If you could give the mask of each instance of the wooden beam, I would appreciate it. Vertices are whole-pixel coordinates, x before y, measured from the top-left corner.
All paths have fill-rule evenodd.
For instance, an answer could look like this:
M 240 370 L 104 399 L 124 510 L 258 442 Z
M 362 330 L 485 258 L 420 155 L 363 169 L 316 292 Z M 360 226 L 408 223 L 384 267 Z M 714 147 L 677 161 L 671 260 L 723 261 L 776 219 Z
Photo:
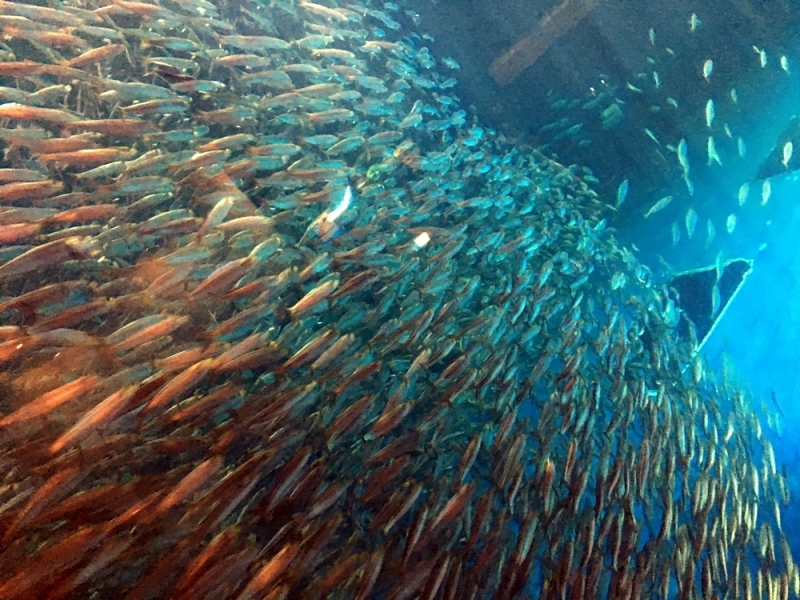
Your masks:
M 524 70 L 535 63 L 557 39 L 572 29 L 601 0 L 563 0 L 563 2 L 542 18 L 532 32 L 526 37 L 520 40 L 502 55 L 495 59 L 489 68 L 489 72 L 499 85 L 508 85 Z

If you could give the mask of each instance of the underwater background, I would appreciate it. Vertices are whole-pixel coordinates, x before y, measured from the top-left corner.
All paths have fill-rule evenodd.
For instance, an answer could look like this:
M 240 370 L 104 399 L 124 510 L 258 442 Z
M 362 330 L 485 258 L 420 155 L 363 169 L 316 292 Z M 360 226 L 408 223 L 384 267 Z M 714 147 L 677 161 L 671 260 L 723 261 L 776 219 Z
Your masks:
M 514 41 L 523 39 L 538 27 L 543 18 L 568 3 L 544 3 L 531 14 L 528 2 L 491 4 L 446 2 L 425 4 L 422 11 L 433 26 L 438 46 L 460 58 L 470 76 L 461 78 L 461 96 L 479 108 L 482 118 L 528 143 L 546 148 L 566 164 L 589 165 L 599 180 L 597 186 L 612 203 L 617 195 L 615 186 L 626 181 L 627 205 L 609 215 L 609 223 L 622 243 L 635 245 L 638 257 L 657 274 L 657 280 L 677 285 L 676 274 L 697 271 L 716 273 L 718 263 L 748 261 L 747 285 L 736 288 L 736 301 L 723 308 L 701 352 L 718 369 L 728 357 L 756 397 L 766 400 L 766 411 L 780 414 L 779 432 L 772 438 L 793 488 L 797 489 L 798 440 L 794 407 L 798 397 L 796 308 L 797 288 L 797 157 L 783 161 L 787 142 L 797 143 L 797 74 L 790 66 L 798 60 L 797 7 L 789 2 L 751 3 L 747 2 L 673 3 L 667 9 L 660 3 L 576 3 L 588 8 L 570 31 L 547 42 L 545 53 L 510 82 L 500 86 L 491 73 L 492 62 Z M 691 294 L 700 285 L 701 303 L 689 305 L 695 324 L 707 331 L 710 326 L 696 311 L 708 312 L 707 294 L 715 277 L 680 284 Z M 672 148 L 681 137 L 689 141 L 693 190 L 687 190 Z M 656 199 L 675 194 L 661 218 L 650 222 L 641 218 Z M 722 164 L 707 160 L 707 137 L 715 132 Z M 707 101 L 715 101 L 714 131 L 707 123 Z M 687 220 L 693 211 L 697 222 L 695 236 L 687 235 Z M 622 108 L 611 123 L 608 106 Z M 771 188 L 767 207 L 763 190 L 765 180 Z M 772 48 L 763 65 L 760 52 L 766 47 Z M 703 76 L 709 59 L 714 62 L 710 76 Z M 733 233 L 725 233 L 734 214 Z M 706 219 L 712 223 L 714 235 L 709 236 Z M 463 43 L 464 38 L 479 39 L 481 43 Z M 713 18 L 700 19 L 700 8 Z
M 798 6 L 786 1 L 521 1 L 45 0 L 0 5 L 0 598 L 800 598 L 800 551 L 797 327 L 800 227 L 797 211 L 800 156 Z

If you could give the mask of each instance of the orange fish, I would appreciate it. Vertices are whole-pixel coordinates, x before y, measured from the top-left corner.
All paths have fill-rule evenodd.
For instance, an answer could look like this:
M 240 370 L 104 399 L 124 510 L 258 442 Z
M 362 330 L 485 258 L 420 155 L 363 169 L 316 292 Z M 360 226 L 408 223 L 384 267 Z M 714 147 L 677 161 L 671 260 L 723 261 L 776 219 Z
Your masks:
M 46 123 L 63 125 L 78 121 L 79 117 L 70 112 L 64 110 L 27 106 L 16 103 L 7 103 L 5 104 L 0 104 L 0 118 L 27 121 L 36 121 Z
M 88 394 L 96 388 L 100 382 L 99 378 L 95 376 L 83 376 L 46 393 L 35 400 L 24 405 L 16 411 L 0 420 L 0 426 L 6 426 L 47 414 L 60 406 L 77 398 Z
M 90 410 L 72 427 L 50 446 L 51 453 L 56 453 L 69 446 L 75 444 L 95 430 L 112 421 L 125 411 L 139 386 L 128 386 L 113 393 Z
M 294 305 L 287 310 L 295 318 L 313 308 L 333 293 L 339 285 L 339 279 L 335 278 L 326 281 L 310 291 Z

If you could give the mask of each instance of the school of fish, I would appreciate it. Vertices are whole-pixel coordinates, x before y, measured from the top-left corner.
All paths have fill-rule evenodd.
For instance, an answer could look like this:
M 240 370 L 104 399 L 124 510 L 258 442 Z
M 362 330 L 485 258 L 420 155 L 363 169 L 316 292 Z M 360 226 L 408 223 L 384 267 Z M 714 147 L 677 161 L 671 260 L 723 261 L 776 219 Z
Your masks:
M 0 141 L 0 538 L 0 598 L 518 598 L 788 598 L 800 593 L 800 578 L 780 522 L 789 489 L 750 398 L 727 371 L 719 378 L 673 336 L 668 295 L 604 227 L 608 205 L 591 190 L 585 171 L 515 147 L 467 115 L 453 93 L 455 61 L 435 58 L 416 29 L 416 14 L 391 2 L 164 0 L 85 0 L 37 6 L 7 1 L 0 4 Z
M 717 230 L 733 237 L 737 222 L 754 224 L 770 223 L 771 214 L 745 207 L 753 174 L 750 169 L 755 153 L 748 154 L 745 138 L 757 133 L 744 119 L 752 107 L 746 101 L 755 90 L 791 80 L 791 63 L 776 35 L 768 49 L 740 41 L 746 52 L 719 42 L 727 35 L 711 29 L 693 12 L 683 25 L 679 10 L 664 15 L 673 27 L 668 35 L 659 36 L 654 27 L 633 44 L 643 59 L 624 80 L 600 73 L 593 80 L 585 97 L 573 97 L 557 88 L 548 90 L 549 114 L 531 142 L 540 150 L 559 153 L 567 161 L 579 160 L 593 145 L 603 149 L 594 155 L 603 156 L 618 138 L 625 138 L 630 147 L 647 155 L 650 164 L 658 167 L 625 166 L 608 181 L 608 169 L 591 183 L 616 187 L 618 216 L 637 212 L 654 222 L 647 235 L 651 238 L 654 227 L 659 229 L 659 249 L 669 255 L 665 242 L 671 241 L 678 254 L 692 246 L 724 252 L 727 236 L 716 237 Z M 774 164 L 757 177 L 762 190 L 760 205 L 767 206 L 771 191 L 771 178 L 793 171 L 794 142 L 783 140 L 773 150 Z M 707 185 L 724 172 L 722 179 L 742 186 L 716 194 L 717 187 Z M 674 267 L 659 253 L 660 273 L 669 273 Z M 675 78 L 692 82 L 691 94 Z M 696 236 L 694 227 L 699 217 L 704 224 Z M 737 82 L 743 86 L 745 101 L 741 103 Z M 736 14 L 742 7 L 732 2 L 730 14 Z M 637 205 L 620 206 L 630 196 Z M 695 181 L 703 187 L 695 194 Z M 686 235 L 680 243 L 684 222 Z

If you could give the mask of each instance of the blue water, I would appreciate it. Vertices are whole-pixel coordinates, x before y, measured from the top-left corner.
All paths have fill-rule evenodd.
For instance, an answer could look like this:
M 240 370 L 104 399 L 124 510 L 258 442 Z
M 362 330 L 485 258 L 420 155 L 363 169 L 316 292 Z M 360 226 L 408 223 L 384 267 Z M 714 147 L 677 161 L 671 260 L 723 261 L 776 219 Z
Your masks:
M 691 197 L 679 176 L 665 177 L 664 188 L 674 190 L 675 198 L 664 211 L 630 225 L 619 236 L 640 249 L 639 257 L 652 268 L 661 283 L 677 273 L 736 258 L 752 260 L 753 268 L 739 291 L 723 313 L 701 351 L 715 369 L 721 369 L 724 358 L 729 358 L 742 382 L 752 391 L 755 403 L 774 413 L 781 411 L 778 430 L 765 432 L 775 448 L 777 464 L 785 466 L 793 501 L 783 510 L 783 525 L 795 553 L 800 551 L 800 442 L 800 234 L 800 176 L 796 171 L 770 178 L 771 193 L 767 204 L 762 204 L 762 181 L 756 180 L 756 173 L 784 129 L 800 109 L 800 53 L 788 54 L 790 64 L 797 65 L 789 74 L 779 68 L 775 54 L 765 70 L 756 65 L 735 82 L 740 98 L 734 111 L 720 91 L 710 96 L 718 99 L 714 133 L 723 165 L 707 166 L 705 142 L 709 133 L 704 121 L 686 133 L 695 191 Z M 698 213 L 697 229 L 692 240 L 686 238 L 685 213 L 691 205 Z M 717 123 L 727 122 L 734 134 L 733 141 L 720 135 Z M 747 151 L 743 158 L 738 156 L 735 141 L 739 134 L 746 141 Z M 671 222 L 677 222 L 682 234 L 679 243 L 672 244 Z M 743 183 L 749 183 L 749 195 L 741 207 L 737 195 Z M 716 233 L 712 244 L 707 243 L 706 220 L 713 221 Z M 736 214 L 736 229 L 730 235 L 724 225 L 729 214 Z M 667 158 L 676 163 L 675 154 Z

